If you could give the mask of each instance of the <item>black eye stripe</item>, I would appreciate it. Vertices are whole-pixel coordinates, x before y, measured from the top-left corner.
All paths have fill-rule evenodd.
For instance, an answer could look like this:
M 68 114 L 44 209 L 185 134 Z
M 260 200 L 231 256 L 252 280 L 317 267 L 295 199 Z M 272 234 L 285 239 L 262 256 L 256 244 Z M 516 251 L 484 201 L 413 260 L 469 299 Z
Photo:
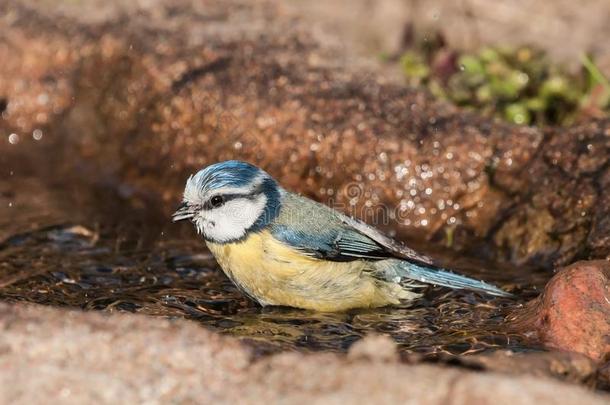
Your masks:
M 232 200 L 241 198 L 250 200 L 255 198 L 257 195 L 247 194 L 241 194 L 231 194 L 215 195 L 209 198 L 205 203 L 203 208 L 207 210 L 212 210 L 210 209 L 218 208 L 223 205 Z M 215 204 L 213 200 L 218 197 L 222 197 L 222 202 Z

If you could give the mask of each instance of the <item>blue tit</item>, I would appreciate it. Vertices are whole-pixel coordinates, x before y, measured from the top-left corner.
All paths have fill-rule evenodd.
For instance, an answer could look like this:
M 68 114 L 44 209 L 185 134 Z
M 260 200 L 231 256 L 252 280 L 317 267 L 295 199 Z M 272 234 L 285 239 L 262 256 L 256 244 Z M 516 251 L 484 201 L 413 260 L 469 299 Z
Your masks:
M 369 308 L 400 304 L 421 296 L 413 290 L 426 284 L 478 291 L 497 296 L 511 296 L 506 292 L 489 284 L 437 268 L 430 259 L 396 242 L 364 223 L 344 215 L 322 204 L 283 189 L 269 174 L 255 166 L 241 161 L 226 161 L 211 165 L 188 178 L 184 192 L 183 203 L 173 215 L 173 222 L 190 219 L 225 273 L 241 291 L 261 305 L 281 305 L 327 312 L 342 311 L 354 308 Z

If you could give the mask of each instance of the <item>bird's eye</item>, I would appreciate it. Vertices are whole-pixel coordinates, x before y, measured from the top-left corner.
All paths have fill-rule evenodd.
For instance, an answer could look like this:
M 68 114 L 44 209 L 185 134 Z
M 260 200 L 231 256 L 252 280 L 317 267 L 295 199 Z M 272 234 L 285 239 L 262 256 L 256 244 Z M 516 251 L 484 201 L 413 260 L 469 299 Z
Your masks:
M 210 200 L 210 206 L 214 208 L 215 208 L 219 207 L 223 205 L 225 201 L 224 197 L 219 195 L 215 195 L 217 196 L 213 196 Z

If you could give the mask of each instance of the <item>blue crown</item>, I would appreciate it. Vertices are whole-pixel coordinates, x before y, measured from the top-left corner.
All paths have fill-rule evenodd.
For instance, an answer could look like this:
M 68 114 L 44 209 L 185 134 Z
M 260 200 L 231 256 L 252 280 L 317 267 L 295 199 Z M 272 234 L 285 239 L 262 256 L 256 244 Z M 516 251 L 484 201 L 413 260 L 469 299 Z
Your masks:
M 227 187 L 243 187 L 249 184 L 258 176 L 266 174 L 255 166 L 243 161 L 232 160 L 216 163 L 208 166 L 200 171 L 190 179 L 198 190 L 210 190 Z

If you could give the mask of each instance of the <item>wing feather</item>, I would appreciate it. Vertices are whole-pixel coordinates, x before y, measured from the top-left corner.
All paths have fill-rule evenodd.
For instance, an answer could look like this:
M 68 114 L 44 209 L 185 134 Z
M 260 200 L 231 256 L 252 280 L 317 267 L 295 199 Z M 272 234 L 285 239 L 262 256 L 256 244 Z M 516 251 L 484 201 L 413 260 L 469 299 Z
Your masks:
M 270 229 L 273 236 L 279 240 L 313 257 L 334 261 L 373 260 L 381 260 L 389 258 L 401 258 L 412 262 L 429 265 L 434 265 L 432 259 L 418 253 L 384 235 L 379 231 L 363 222 L 342 214 L 326 206 L 300 196 L 285 192 L 281 215 L 271 224 Z

